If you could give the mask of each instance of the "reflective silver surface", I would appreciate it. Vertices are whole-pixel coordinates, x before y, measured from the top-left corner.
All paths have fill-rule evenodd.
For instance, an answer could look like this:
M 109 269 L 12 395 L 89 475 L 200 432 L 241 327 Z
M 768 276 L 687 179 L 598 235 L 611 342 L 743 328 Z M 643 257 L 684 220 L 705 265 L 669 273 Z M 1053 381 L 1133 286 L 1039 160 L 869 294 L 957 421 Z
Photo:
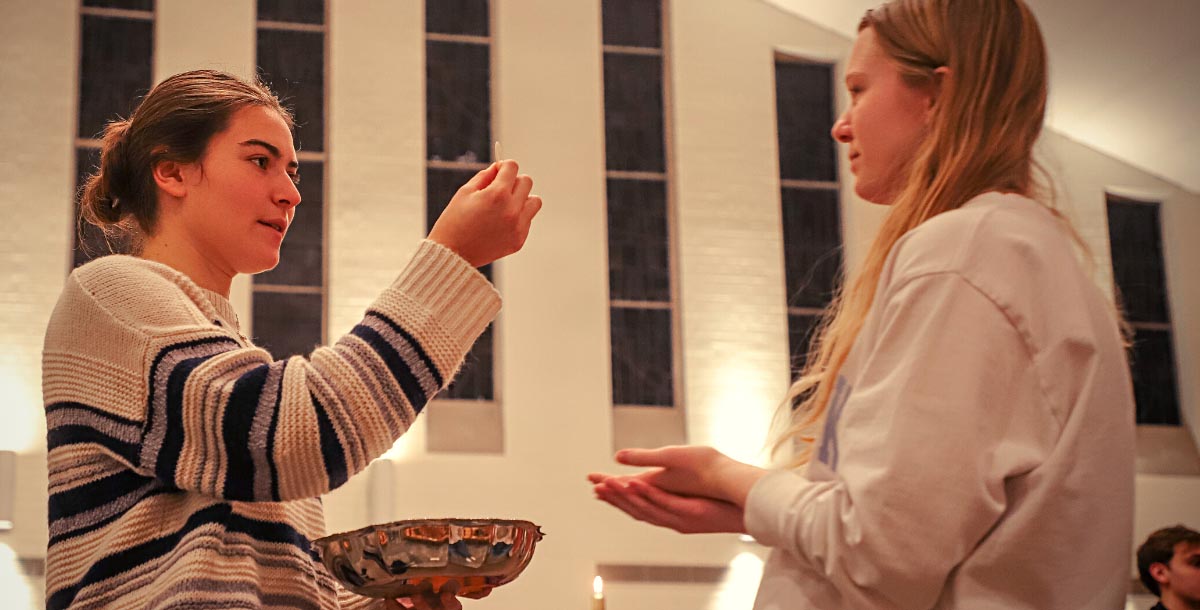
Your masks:
M 393 598 L 440 590 L 453 580 L 459 584 L 458 596 L 474 598 L 482 597 L 491 589 L 514 580 L 529 563 L 536 543 L 544 537 L 538 526 L 528 521 L 493 519 L 461 519 L 450 518 L 408 520 L 371 526 L 318 539 L 312 543 L 325 566 L 346 588 L 361 595 L 379 598 Z

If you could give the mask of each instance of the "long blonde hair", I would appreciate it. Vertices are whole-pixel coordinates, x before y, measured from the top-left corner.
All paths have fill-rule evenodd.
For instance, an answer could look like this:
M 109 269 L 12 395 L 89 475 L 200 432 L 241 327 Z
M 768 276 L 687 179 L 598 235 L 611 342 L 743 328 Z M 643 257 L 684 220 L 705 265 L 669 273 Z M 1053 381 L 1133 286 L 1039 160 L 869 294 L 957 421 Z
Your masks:
M 937 92 L 927 134 L 909 165 L 907 180 L 892 202 L 889 211 L 857 274 L 838 290 L 810 344 L 808 362 L 789 391 L 785 406 L 791 423 L 776 441 L 775 450 L 798 442 L 799 450 L 790 462 L 795 467 L 811 460 L 816 429 L 822 425 L 836 380 L 872 306 L 886 258 L 902 235 L 938 214 L 958 208 L 978 194 L 990 191 L 1013 192 L 1051 201 L 1049 180 L 1035 180 L 1035 172 L 1046 174 L 1033 158 L 1033 148 L 1042 128 L 1047 94 L 1047 72 L 1044 42 L 1034 16 L 1021 0 L 894 0 L 865 13 L 858 30 L 873 29 L 884 53 L 898 64 L 903 81 L 913 86 L 930 85 L 939 66 L 949 68 L 949 78 L 944 78 Z

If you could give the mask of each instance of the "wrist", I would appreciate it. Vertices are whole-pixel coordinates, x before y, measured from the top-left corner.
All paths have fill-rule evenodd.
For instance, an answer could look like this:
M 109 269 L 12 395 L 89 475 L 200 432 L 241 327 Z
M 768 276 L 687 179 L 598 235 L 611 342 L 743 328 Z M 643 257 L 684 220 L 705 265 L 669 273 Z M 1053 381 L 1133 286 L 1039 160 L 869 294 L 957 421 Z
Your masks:
M 743 509 L 750 491 L 754 485 L 767 471 L 761 468 L 734 460 L 726 457 L 725 463 L 717 470 L 718 482 L 717 487 L 722 495 L 721 499 Z

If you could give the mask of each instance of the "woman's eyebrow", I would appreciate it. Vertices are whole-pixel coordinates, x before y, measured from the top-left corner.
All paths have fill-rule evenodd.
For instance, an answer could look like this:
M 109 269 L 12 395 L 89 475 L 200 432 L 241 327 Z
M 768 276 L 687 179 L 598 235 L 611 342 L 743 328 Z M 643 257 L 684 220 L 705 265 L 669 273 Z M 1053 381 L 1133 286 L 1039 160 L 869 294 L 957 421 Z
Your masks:
M 255 139 L 254 138 L 238 143 L 242 146 L 260 146 L 264 148 L 274 157 L 278 159 L 282 156 L 279 148 L 272 144 L 263 140 Z M 293 160 L 288 163 L 288 168 L 298 168 L 299 166 L 298 162 Z

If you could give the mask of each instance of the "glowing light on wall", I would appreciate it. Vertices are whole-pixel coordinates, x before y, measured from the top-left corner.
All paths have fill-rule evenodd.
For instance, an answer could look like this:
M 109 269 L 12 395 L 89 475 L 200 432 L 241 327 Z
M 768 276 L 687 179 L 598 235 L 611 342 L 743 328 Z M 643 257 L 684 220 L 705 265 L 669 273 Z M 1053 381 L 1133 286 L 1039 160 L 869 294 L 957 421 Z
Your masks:
M 381 458 L 395 462 L 405 462 L 421 456 L 424 452 L 426 433 L 426 425 L 423 418 L 418 418 L 416 422 L 411 426 Z
M 34 590 L 32 585 L 23 573 L 16 554 L 8 545 L 0 543 L 0 591 L 5 602 L 4 607 L 15 610 L 35 608 Z
M 744 551 L 735 556 L 730 562 L 726 577 L 708 605 L 708 610 L 748 610 L 752 607 L 763 572 L 763 559 L 753 552 L 749 551 Z
M 774 372 L 755 369 L 742 364 L 729 363 L 719 369 L 717 389 L 707 400 L 707 425 L 708 439 L 695 439 L 695 442 L 707 443 L 737 460 L 758 465 L 765 465 L 769 456 L 766 450 L 767 434 L 774 411 L 783 397 L 782 388 L 772 392 L 767 389 L 775 385 Z
M 0 396 L 4 396 L 4 422 L 0 429 L 0 450 L 11 450 L 22 453 L 40 449 L 42 443 L 39 439 L 44 438 L 44 423 L 41 405 L 40 378 L 38 370 L 7 363 L 0 370 Z

